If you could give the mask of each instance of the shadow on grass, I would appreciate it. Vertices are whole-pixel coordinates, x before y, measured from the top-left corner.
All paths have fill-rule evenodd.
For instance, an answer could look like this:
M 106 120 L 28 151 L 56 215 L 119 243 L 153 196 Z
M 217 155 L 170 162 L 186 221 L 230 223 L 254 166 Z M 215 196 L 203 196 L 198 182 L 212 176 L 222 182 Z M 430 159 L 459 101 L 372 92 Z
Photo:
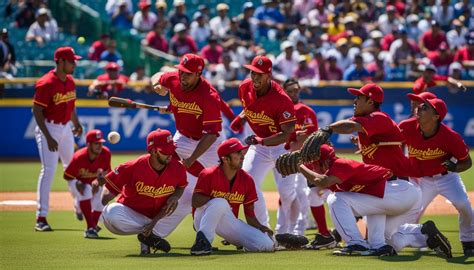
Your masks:
M 100 236 L 97 238 L 86 238 L 89 240 L 116 240 L 116 238 L 112 237 L 100 237 Z
M 221 256 L 227 256 L 231 255 L 242 254 L 243 252 L 244 251 L 234 250 L 223 250 L 213 251 L 211 255 L 205 256 L 193 256 L 189 254 L 190 248 L 188 247 L 175 247 L 177 248 L 172 248 L 172 250 L 185 250 L 189 252 L 187 254 L 170 252 L 166 253 L 160 252 L 142 255 L 140 254 L 134 254 L 126 255 L 126 257 L 136 257 L 140 258 L 141 257 L 145 258 L 162 257 L 160 258 L 167 257 L 171 258 L 176 257 L 209 257 L 214 255 Z
M 83 232 L 83 230 L 79 229 L 72 229 L 66 228 L 62 228 L 58 229 L 57 228 L 53 229 L 53 232 L 56 231 L 78 231 Z
M 406 262 L 419 260 L 422 256 L 427 257 L 435 257 L 439 259 L 441 261 L 445 261 L 449 263 L 468 265 L 474 264 L 474 259 L 467 261 L 469 259 L 463 255 L 451 258 L 450 259 L 442 257 L 434 253 L 428 252 L 424 252 L 416 251 L 411 255 L 407 254 L 395 256 L 389 256 L 379 257 L 379 259 L 383 261 L 394 262 Z

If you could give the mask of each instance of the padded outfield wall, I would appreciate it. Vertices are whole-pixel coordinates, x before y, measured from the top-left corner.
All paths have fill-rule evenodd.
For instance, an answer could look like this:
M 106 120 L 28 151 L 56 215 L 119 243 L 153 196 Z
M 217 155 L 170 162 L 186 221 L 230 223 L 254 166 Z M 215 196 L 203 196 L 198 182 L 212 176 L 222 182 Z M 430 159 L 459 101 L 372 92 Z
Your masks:
M 158 128 L 168 129 L 173 132 L 175 131 L 173 118 L 169 115 L 161 115 L 156 112 L 145 110 L 128 110 L 117 108 L 109 108 L 106 101 L 86 97 L 87 88 L 83 86 L 78 86 L 77 91 L 78 99 L 77 103 L 79 117 L 86 131 L 95 128 L 100 129 L 106 134 L 113 129 L 121 133 L 122 139 L 117 145 L 106 144 L 113 151 L 144 151 L 146 135 L 152 130 Z M 7 85 L 4 98 L 0 100 L 0 113 L 2 125 L 2 132 L 0 132 L 0 157 L 38 157 L 37 148 L 34 139 L 34 132 L 35 122 L 31 110 L 32 98 L 34 91 L 33 86 Z M 353 97 L 346 92 L 347 86 L 326 86 L 312 89 L 312 94 L 302 94 L 302 100 L 317 112 L 319 126 L 325 126 L 337 120 L 348 118 L 353 114 Z M 446 102 L 448 106 L 448 114 L 444 122 L 461 134 L 470 147 L 474 147 L 474 94 L 470 88 L 467 92 L 450 93 L 446 87 L 438 87 L 431 90 Z M 395 83 L 385 87 L 385 99 L 382 110 L 388 113 L 397 122 L 407 118 L 409 114 L 409 102 L 405 95 L 411 91 L 408 83 L 399 84 Z M 168 103 L 167 99 L 154 94 L 137 93 L 127 89 L 120 96 L 151 104 L 164 105 Z M 224 100 L 228 101 L 235 113 L 240 113 L 241 107 L 236 95 L 237 89 L 228 89 L 221 94 Z M 350 135 L 332 135 L 332 141 L 337 149 L 354 149 L 349 140 Z M 238 134 L 234 134 L 228 129 L 229 122 L 224 117 L 225 136 L 244 136 Z M 75 138 L 79 148 L 85 144 L 85 137 Z M 87 82 L 77 84 L 87 85 Z

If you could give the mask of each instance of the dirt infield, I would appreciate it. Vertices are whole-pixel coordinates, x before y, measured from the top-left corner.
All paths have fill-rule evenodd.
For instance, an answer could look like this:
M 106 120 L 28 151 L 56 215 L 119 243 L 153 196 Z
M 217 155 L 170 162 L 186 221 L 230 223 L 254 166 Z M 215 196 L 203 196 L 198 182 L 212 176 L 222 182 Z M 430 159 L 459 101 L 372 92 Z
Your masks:
M 36 203 L 35 205 L 36 196 L 36 192 L 0 192 L 0 211 L 32 211 L 36 210 Z M 63 210 L 73 210 L 73 203 L 71 195 L 67 192 L 50 192 L 50 209 L 54 211 Z M 451 203 L 441 196 L 437 196 L 434 201 L 430 204 L 425 213 L 425 214 L 432 215 L 457 214 L 457 211 Z M 279 197 L 277 192 L 264 192 L 264 196 L 269 210 L 276 210 L 278 206 L 278 201 Z M 469 192 L 469 197 L 472 203 L 474 200 L 474 192 Z

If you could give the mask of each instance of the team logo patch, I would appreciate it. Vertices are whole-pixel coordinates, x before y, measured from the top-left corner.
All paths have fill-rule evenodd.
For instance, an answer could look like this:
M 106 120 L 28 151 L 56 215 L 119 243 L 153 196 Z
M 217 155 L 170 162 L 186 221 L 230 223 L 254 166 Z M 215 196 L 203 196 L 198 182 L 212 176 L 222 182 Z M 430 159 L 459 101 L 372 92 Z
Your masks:
M 283 117 L 286 119 L 289 119 L 287 118 L 291 117 L 291 113 L 286 111 L 283 113 Z
M 101 139 L 101 137 L 102 137 L 100 132 L 98 130 L 96 133 L 96 137 L 97 139 Z
M 172 141 L 172 137 L 170 134 L 167 138 L 167 143 L 171 142 Z
M 261 59 L 260 58 L 257 62 L 257 64 L 261 66 L 262 64 L 263 66 L 263 60 Z
M 114 174 L 118 175 L 119 173 L 118 169 L 116 167 L 113 172 L 114 172 Z
M 187 64 L 188 60 L 188 58 L 186 57 L 183 58 L 183 63 L 186 64 Z

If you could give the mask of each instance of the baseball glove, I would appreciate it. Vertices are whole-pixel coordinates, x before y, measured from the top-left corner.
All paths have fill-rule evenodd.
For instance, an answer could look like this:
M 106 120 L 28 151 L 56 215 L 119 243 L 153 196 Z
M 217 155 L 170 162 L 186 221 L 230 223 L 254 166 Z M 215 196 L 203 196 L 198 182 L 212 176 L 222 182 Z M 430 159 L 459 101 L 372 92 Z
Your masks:
M 287 233 L 283 233 L 285 234 L 279 234 L 275 235 L 275 238 L 278 243 L 278 245 L 285 247 L 287 249 L 301 249 L 309 243 L 308 239 L 304 236 L 299 235 L 295 235 Z
M 283 176 L 287 176 L 291 174 L 294 174 L 298 172 L 298 167 L 300 163 L 300 152 L 298 151 L 294 151 L 296 152 L 291 152 L 283 154 L 278 157 L 276 161 L 275 166 L 278 172 Z
M 320 153 L 320 147 L 328 141 L 332 133 L 332 129 L 328 128 L 324 128 L 317 131 L 311 134 L 304 142 L 301 148 L 300 153 L 300 157 L 302 162 L 309 162 L 314 161 L 319 159 Z

